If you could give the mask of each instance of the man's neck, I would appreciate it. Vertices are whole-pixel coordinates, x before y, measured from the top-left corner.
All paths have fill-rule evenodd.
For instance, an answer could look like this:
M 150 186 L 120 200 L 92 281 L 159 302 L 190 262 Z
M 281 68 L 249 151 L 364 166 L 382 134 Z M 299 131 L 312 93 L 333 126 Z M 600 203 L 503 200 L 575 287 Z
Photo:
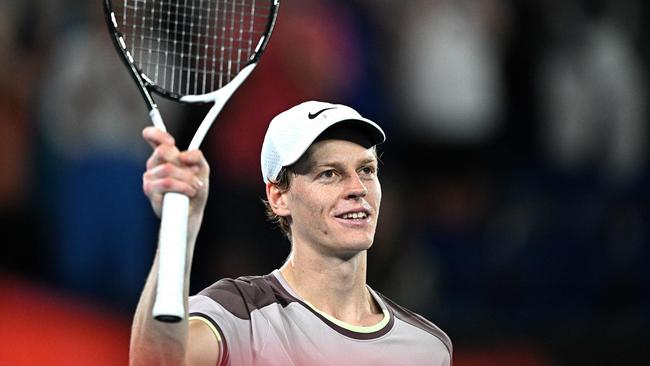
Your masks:
M 366 263 L 367 257 L 365 251 L 358 253 L 350 258 L 342 259 L 335 257 L 325 257 L 305 250 L 301 251 L 294 248 L 289 258 L 280 270 L 286 281 L 299 296 L 317 309 L 349 324 L 363 326 L 373 325 L 382 319 L 380 308 L 366 287 Z

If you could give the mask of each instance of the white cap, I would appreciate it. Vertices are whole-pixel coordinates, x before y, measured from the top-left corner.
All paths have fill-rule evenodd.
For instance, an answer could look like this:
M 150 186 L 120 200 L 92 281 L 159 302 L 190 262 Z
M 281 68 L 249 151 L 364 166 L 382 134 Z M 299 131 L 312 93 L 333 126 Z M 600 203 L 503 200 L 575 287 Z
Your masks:
M 363 117 L 356 111 L 348 106 L 315 101 L 307 101 L 277 115 L 270 123 L 265 136 L 261 152 L 261 161 L 262 175 L 265 183 L 275 181 L 281 169 L 294 163 L 299 160 L 313 142 L 328 128 L 340 122 L 354 122 L 367 131 L 373 145 L 379 144 L 385 141 L 385 135 L 382 129 L 375 123 Z

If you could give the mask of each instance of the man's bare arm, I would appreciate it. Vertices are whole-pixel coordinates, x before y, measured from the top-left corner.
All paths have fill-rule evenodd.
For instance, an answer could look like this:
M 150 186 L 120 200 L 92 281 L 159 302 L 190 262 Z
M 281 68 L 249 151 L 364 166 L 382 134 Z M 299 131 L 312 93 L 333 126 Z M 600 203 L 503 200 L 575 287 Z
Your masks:
M 132 326 L 130 352 L 130 365 L 215 365 L 219 355 L 219 342 L 208 326 L 198 321 L 188 321 L 187 313 L 183 321 L 176 323 L 167 323 L 158 321 L 153 318 L 152 313 L 157 277 L 158 256 L 157 254 L 139 301 Z M 194 246 L 202 220 L 207 197 L 209 178 L 209 166 L 200 151 L 180 152 L 174 144 L 174 139 L 168 134 L 153 127 L 148 127 L 143 132 L 143 136 L 155 150 L 147 162 L 147 170 L 143 176 L 143 190 L 149 199 L 156 214 L 160 216 L 162 208 L 162 196 L 168 192 L 177 192 L 185 194 L 190 198 L 190 214 L 188 232 L 187 259 L 184 283 L 184 296 L 186 313 L 189 291 L 189 277 Z

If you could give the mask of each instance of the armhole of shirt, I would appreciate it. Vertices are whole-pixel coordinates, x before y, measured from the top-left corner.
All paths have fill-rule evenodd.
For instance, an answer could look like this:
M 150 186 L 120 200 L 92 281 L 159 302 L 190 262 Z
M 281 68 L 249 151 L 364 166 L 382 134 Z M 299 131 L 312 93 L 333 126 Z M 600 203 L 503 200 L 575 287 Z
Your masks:
M 219 347 L 219 355 L 218 360 L 216 365 L 219 366 L 225 364 L 224 361 L 226 359 L 227 349 L 225 339 L 220 328 L 218 326 L 214 321 L 205 315 L 201 313 L 192 313 L 189 317 L 189 321 L 199 321 L 203 323 L 209 327 L 218 343 Z

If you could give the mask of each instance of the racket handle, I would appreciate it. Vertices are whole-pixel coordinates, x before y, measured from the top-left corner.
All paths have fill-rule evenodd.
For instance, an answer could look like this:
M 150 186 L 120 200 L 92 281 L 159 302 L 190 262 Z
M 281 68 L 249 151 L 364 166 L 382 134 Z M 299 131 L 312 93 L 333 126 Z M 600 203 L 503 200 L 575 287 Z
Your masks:
M 189 212 L 189 198 L 183 194 L 171 192 L 164 195 L 159 239 L 159 257 L 156 296 L 152 312 L 153 317 L 157 320 L 165 322 L 178 322 L 185 318 L 184 291 L 187 239 L 187 231 Z

